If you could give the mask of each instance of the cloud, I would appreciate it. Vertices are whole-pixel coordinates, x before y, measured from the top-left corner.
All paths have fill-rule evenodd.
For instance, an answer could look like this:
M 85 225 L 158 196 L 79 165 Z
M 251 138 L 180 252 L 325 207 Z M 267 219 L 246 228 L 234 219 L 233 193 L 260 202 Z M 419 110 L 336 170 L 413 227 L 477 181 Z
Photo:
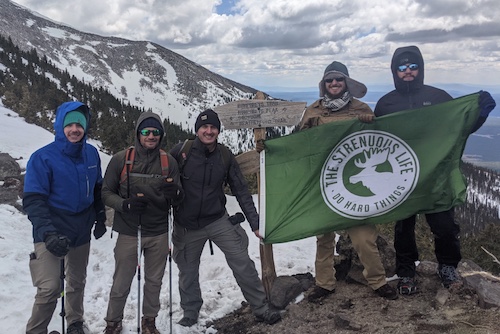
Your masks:
M 426 59 L 439 61 L 427 68 L 436 70 L 436 77 L 457 69 L 446 68 L 447 64 L 457 61 L 470 62 L 470 69 L 486 65 L 490 68 L 488 79 L 500 85 L 500 22 L 500 7 L 495 0 L 387 0 L 383 1 L 363 0 L 161 0 L 65 0 L 17 0 L 18 3 L 56 21 L 61 22 L 83 31 L 135 40 L 149 40 L 168 48 L 222 75 L 254 87 L 266 78 L 266 85 L 286 81 L 291 85 L 316 86 L 320 71 L 334 59 L 345 62 L 355 69 L 360 69 L 360 80 L 376 78 L 387 80 L 387 70 L 393 51 L 400 46 L 413 44 L 420 47 Z M 475 64 L 479 59 L 483 64 Z

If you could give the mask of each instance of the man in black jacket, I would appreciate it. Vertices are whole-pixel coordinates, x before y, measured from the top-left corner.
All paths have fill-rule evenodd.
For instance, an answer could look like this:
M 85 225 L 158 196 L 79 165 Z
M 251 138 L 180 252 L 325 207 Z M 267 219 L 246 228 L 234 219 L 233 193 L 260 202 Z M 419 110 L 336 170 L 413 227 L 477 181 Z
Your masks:
M 424 84 L 424 62 L 420 50 L 415 46 L 409 46 L 396 49 L 391 62 L 391 69 L 396 89 L 383 96 L 378 102 L 374 111 L 376 117 L 404 110 L 419 108 L 452 100 L 451 96 L 443 90 Z M 453 208 L 446 211 L 426 214 L 426 219 L 434 235 L 435 247 L 435 254 L 439 264 L 438 272 L 444 287 L 449 288 L 455 288 L 461 286 L 462 282 L 456 270 L 457 265 L 461 259 L 460 243 L 458 238 L 460 231 L 459 225 L 455 222 Z M 396 272 L 399 277 L 398 290 L 400 294 L 409 295 L 417 292 L 417 283 L 415 279 L 415 263 L 418 259 L 418 252 L 415 240 L 415 215 L 396 222 L 394 238 L 394 244 L 396 251 Z M 472 132 L 476 131 L 485 121 L 490 111 L 494 109 L 495 103 L 490 94 L 482 91 L 479 97 L 480 115 Z
M 182 142 L 171 150 L 172 156 L 186 155 L 181 174 L 182 187 L 185 193 L 184 200 L 174 212 L 175 222 L 172 239 L 174 246 L 173 257 L 179 268 L 179 289 L 184 317 L 179 321 L 180 325 L 189 327 L 197 323 L 199 312 L 203 303 L 199 281 L 199 269 L 202 250 L 207 240 L 213 241 L 223 252 L 237 282 L 251 307 L 256 320 L 272 324 L 280 320 L 281 316 L 278 311 L 269 309 L 264 289 L 253 262 L 248 255 L 248 236 L 239 224 L 232 225 L 225 207 L 226 199 L 223 189 L 225 183 L 229 184 L 232 193 L 237 199 L 254 233 L 259 237 L 259 218 L 247 185 L 233 154 L 230 153 L 229 166 L 226 170 L 222 150 L 229 150 L 217 142 L 221 124 L 217 114 L 213 110 L 209 109 L 199 114 L 195 124 L 196 138 L 187 154 L 181 154 Z

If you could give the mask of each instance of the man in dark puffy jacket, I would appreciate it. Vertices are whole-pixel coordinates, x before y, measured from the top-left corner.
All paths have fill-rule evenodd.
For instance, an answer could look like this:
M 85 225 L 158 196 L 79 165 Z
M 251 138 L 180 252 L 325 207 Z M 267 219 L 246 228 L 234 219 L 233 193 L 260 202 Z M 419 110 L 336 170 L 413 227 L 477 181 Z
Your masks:
M 47 328 L 57 304 L 57 299 L 61 293 L 61 266 L 65 263 L 66 291 L 65 315 L 68 325 L 67 334 L 84 334 L 84 313 L 83 302 L 92 226 L 96 240 L 106 232 L 104 206 L 101 200 L 101 162 L 96 148 L 85 142 L 90 118 L 89 108 L 81 102 L 67 102 L 58 107 L 54 124 L 55 134 L 55 141 L 41 148 L 32 154 L 27 166 L 24 187 L 23 206 L 33 226 L 34 252 L 30 254 L 30 267 L 33 283 L 37 290 L 31 316 L 26 327 L 26 334 L 36 334 L 47 333 Z
M 170 205 L 177 205 L 183 196 L 177 161 L 168 153 L 160 150 L 161 140 L 165 134 L 163 125 L 158 115 L 147 111 L 138 118 L 135 133 L 135 145 L 132 152 L 128 149 L 120 151 L 112 157 L 105 174 L 102 191 L 103 202 L 115 210 L 113 226 L 113 230 L 119 233 L 114 251 L 115 257 L 115 268 L 106 317 L 107 326 L 105 330 L 107 334 L 121 334 L 124 308 L 138 264 L 138 244 L 140 231 L 141 250 L 144 254 L 144 286 L 141 328 L 144 334 L 158 334 L 155 321 L 160 308 L 160 292 L 169 250 L 168 229 L 168 214 Z M 124 169 L 127 160 L 130 170 Z
M 248 236 L 240 225 L 231 223 L 225 207 L 226 199 L 223 189 L 225 183 L 229 183 L 232 193 L 237 199 L 254 233 L 259 237 L 259 218 L 246 182 L 232 153 L 230 153 L 229 167 L 227 171 L 222 156 L 222 149 L 229 150 L 217 142 L 221 124 L 217 114 L 209 109 L 199 114 L 195 124 L 196 137 L 185 160 L 182 171 L 182 185 L 186 196 L 175 212 L 175 224 L 173 234 L 174 253 L 173 257 L 179 268 L 179 289 L 184 317 L 179 321 L 180 325 L 188 327 L 196 324 L 203 301 L 200 288 L 199 277 L 200 256 L 207 240 L 213 241 L 224 253 L 227 261 L 245 298 L 249 303 L 257 320 L 272 324 L 280 320 L 281 316 L 278 311 L 269 309 L 264 289 L 253 262 L 248 255 Z M 181 155 L 182 142 L 170 151 L 174 157 Z
M 415 46 L 407 46 L 396 49 L 392 58 L 391 69 L 396 89 L 383 96 L 378 102 L 374 111 L 376 117 L 404 110 L 419 108 L 448 101 L 453 98 L 443 90 L 424 84 L 424 62 L 420 50 Z M 456 270 L 457 265 L 461 259 L 460 243 L 458 238 L 460 231 L 459 225 L 455 222 L 453 209 L 442 212 L 426 214 L 426 219 L 434 235 L 435 247 L 435 254 L 439 264 L 438 272 L 444 287 L 449 288 L 455 288 L 461 286 L 462 282 Z M 400 294 L 409 295 L 417 292 L 417 283 L 415 279 L 415 263 L 418 259 L 418 252 L 415 240 L 415 215 L 397 222 L 395 227 L 394 244 L 396 251 L 396 272 L 400 279 L 398 283 L 398 290 Z M 472 132 L 476 131 L 485 121 L 489 113 L 495 106 L 495 102 L 489 93 L 482 91 L 479 97 L 480 115 Z

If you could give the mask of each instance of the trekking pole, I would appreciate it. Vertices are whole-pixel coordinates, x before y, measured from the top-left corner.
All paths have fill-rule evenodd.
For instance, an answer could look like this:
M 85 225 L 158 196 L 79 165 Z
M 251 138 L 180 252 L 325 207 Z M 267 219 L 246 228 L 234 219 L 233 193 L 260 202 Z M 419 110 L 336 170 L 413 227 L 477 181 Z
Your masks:
M 61 290 L 61 310 L 60 315 L 62 318 L 62 329 L 61 334 L 65 334 L 65 300 L 64 302 L 65 290 L 64 286 L 65 278 L 65 259 L 63 256 L 60 261 L 60 270 Z
M 140 286 L 141 278 L 141 239 L 142 235 L 141 234 L 142 216 L 143 215 L 139 214 L 138 221 L 138 225 L 137 236 L 138 240 L 137 245 L 138 261 L 137 266 L 138 288 L 138 292 L 137 319 L 137 333 L 140 333 L 141 313 L 140 307 L 140 303 L 141 295 L 140 297 L 141 285 Z M 144 196 L 144 194 L 138 192 L 137 196 L 140 197 Z
M 173 244 L 172 240 L 173 224 L 173 216 L 171 200 L 168 200 L 168 214 L 167 218 L 168 228 L 168 244 L 169 250 L 168 254 L 169 268 L 169 326 L 169 333 L 172 334 L 173 327 L 172 322 L 173 313 L 172 308 L 172 252 Z M 164 181 L 168 182 L 172 182 L 173 180 L 172 178 L 168 178 Z

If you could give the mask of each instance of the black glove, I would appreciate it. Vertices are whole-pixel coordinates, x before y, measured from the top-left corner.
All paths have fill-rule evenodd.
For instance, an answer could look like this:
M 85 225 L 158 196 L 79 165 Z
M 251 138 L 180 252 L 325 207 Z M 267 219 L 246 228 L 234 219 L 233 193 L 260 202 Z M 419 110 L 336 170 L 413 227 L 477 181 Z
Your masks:
M 240 212 L 236 213 L 236 214 L 229 217 L 229 221 L 230 221 L 232 225 L 236 225 L 241 223 L 245 221 L 245 219 L 244 215 Z
M 485 91 L 481 91 L 479 95 L 478 102 L 480 109 L 480 116 L 483 117 L 488 117 L 489 113 L 495 108 L 496 104 L 495 100 L 492 97 L 490 93 Z
M 45 245 L 47 250 L 57 257 L 63 257 L 69 252 L 69 248 L 70 242 L 69 238 L 64 235 L 53 232 L 48 232 L 45 237 Z
M 165 182 L 167 183 L 163 183 L 160 187 L 160 189 L 164 195 L 165 199 L 170 200 L 175 199 L 178 197 L 180 188 L 176 183 L 172 182 Z
M 146 209 L 148 204 L 148 200 L 145 197 L 141 196 L 139 197 L 132 197 L 123 201 L 122 206 L 123 211 L 127 213 L 137 214 L 139 215 L 144 213 Z
M 93 234 L 96 240 L 100 238 L 105 234 L 107 230 L 104 222 L 98 222 L 100 221 L 96 222 L 94 227 Z

